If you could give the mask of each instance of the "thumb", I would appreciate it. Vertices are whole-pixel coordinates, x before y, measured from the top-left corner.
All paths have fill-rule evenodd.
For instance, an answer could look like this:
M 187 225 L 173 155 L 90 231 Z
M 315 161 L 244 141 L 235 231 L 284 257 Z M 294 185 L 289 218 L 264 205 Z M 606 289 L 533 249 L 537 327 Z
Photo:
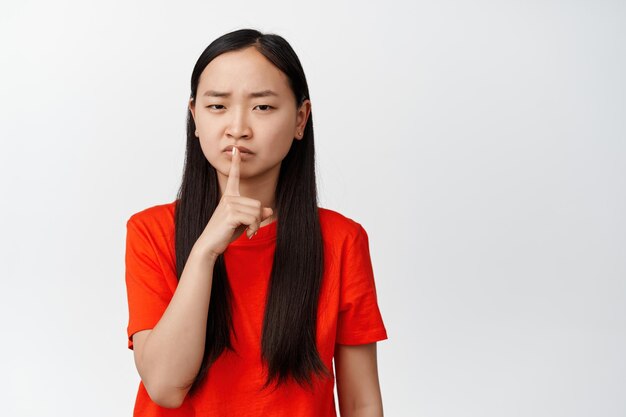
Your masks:
M 268 207 L 264 207 L 263 210 L 262 214 L 263 220 L 264 220 L 270 217 L 274 213 L 273 209 Z

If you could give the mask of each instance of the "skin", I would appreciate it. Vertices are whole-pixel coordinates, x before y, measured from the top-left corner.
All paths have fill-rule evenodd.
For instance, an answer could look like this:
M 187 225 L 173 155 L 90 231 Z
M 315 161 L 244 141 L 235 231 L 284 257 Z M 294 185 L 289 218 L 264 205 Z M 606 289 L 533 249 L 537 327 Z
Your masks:
M 377 368 L 377 342 L 361 345 L 336 345 L 334 357 L 338 400 L 341 417 L 383 417 L 383 408 Z
M 210 62 L 201 74 L 195 100 L 190 100 L 189 107 L 196 125 L 198 139 L 204 154 L 211 165 L 217 170 L 221 194 L 225 188 L 231 159 L 223 150 L 228 145 L 243 145 L 255 153 L 251 157 L 242 159 L 239 188 L 241 195 L 260 201 L 263 207 L 275 208 L 275 193 L 281 162 L 287 154 L 294 140 L 301 140 L 311 108 L 311 100 L 305 100 L 297 109 L 295 97 L 285 74 L 277 68 L 252 46 L 241 50 L 228 52 L 220 55 Z M 272 89 L 278 96 L 248 98 L 249 93 Z M 230 97 L 211 97 L 203 95 L 210 90 L 232 93 Z
M 193 249 L 173 298 L 161 319 L 154 329 L 137 332 L 133 336 L 135 363 L 152 400 L 165 407 L 175 408 L 181 405 L 201 365 L 206 325 L 206 316 L 212 282 L 211 271 L 218 255 L 247 228 L 249 239 L 259 227 L 272 221 L 276 187 L 281 162 L 288 152 L 293 140 L 301 140 L 312 104 L 307 99 L 297 108 L 287 77 L 254 48 L 247 49 L 225 53 L 215 58 L 205 69 L 201 75 L 197 93 L 197 102 L 190 100 L 189 107 L 197 127 L 197 136 L 205 157 L 217 171 L 221 196 L 219 204 Z M 382 405 L 377 369 L 376 343 L 356 346 L 336 345 L 334 359 L 340 412 L 342 417 L 383 416 Z M 242 157 L 238 151 L 227 153 L 222 151 L 227 145 L 244 146 L 252 151 L 253 155 Z M 250 93 L 266 90 L 277 92 L 276 96 L 249 98 Z M 210 90 L 230 93 L 230 97 L 210 97 L 203 94 Z M 159 359 L 168 356 L 169 362 Z

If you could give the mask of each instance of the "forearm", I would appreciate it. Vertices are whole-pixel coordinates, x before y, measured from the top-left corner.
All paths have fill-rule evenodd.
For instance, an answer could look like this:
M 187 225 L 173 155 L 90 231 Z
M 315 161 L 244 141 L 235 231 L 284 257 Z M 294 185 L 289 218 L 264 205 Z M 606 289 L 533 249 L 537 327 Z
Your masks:
M 174 294 L 162 317 L 147 337 L 143 347 L 141 364 L 143 384 L 152 386 L 153 391 L 161 392 L 180 391 L 184 397 L 200 369 L 204 353 L 208 310 L 211 292 L 215 257 L 209 256 L 199 247 L 194 246 L 189 256 Z
M 361 345 L 336 345 L 334 358 L 335 364 L 338 399 L 341 417 L 383 417 L 383 411 L 382 398 L 378 376 L 377 363 L 377 346 L 375 342 Z
M 340 417 L 383 417 L 383 411 L 382 404 L 374 404 L 372 405 L 366 406 L 358 408 L 357 407 L 347 410 L 340 410 Z

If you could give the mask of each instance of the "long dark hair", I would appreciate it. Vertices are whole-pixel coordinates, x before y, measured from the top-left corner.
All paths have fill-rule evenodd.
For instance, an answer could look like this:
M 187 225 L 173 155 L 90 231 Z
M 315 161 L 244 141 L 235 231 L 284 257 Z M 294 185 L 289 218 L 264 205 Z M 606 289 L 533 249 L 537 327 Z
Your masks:
M 318 300 L 323 272 L 323 243 L 318 213 L 315 171 L 313 123 L 311 111 L 301 140 L 294 140 L 288 153 L 281 164 L 276 190 L 277 239 L 264 316 L 261 347 L 261 359 L 267 366 L 268 373 L 263 389 L 277 379 L 276 388 L 291 376 L 302 386 L 312 386 L 311 373 L 327 377 L 331 375 L 321 359 L 316 346 L 316 328 Z M 182 183 L 178 192 L 175 214 L 175 243 L 177 276 L 179 280 L 192 248 L 219 203 L 220 195 L 216 170 L 204 156 L 195 133 L 196 126 L 192 114 L 188 110 L 186 155 Z M 195 101 L 200 75 L 208 64 L 220 54 L 253 46 L 287 76 L 296 100 L 296 108 L 309 96 L 308 85 L 301 63 L 289 43 L 279 35 L 262 33 L 253 29 L 241 29 L 226 34 L 213 41 L 203 52 L 196 63 L 191 76 L 191 98 Z M 190 390 L 195 391 L 206 375 L 209 368 L 225 349 L 234 351 L 230 338 L 230 331 L 234 331 L 231 312 L 231 291 L 222 253 L 215 263 L 208 315 L 204 356 L 201 367 Z

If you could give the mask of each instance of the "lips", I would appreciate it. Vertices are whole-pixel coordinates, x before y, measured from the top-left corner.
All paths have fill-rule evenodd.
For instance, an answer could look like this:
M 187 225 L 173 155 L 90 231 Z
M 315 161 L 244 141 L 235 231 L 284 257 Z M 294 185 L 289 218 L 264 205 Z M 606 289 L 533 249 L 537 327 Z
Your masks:
M 244 153 L 253 154 L 253 152 L 247 148 L 243 146 L 239 145 L 236 145 L 238 146 L 234 146 L 243 154 Z M 233 145 L 229 145 L 223 149 L 223 152 L 232 152 Z

